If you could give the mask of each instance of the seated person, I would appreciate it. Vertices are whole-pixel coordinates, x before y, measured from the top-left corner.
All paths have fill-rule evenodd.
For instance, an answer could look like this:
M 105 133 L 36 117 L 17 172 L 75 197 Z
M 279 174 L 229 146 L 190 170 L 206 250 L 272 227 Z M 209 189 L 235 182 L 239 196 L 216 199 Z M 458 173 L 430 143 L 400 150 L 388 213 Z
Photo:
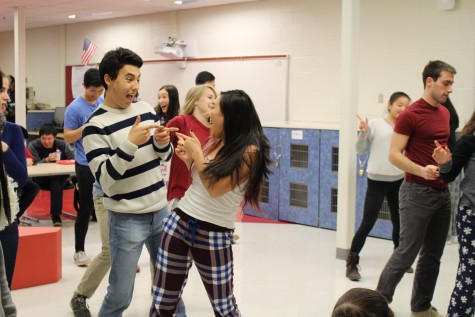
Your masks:
M 372 317 L 394 317 L 394 314 L 389 305 L 385 297 L 376 291 L 365 288 L 352 288 L 341 296 L 335 305 L 332 315 L 332 317 L 347 317 L 351 316 Z
M 39 138 L 29 143 L 28 147 L 33 157 L 35 163 L 55 163 L 58 159 L 73 160 L 74 158 L 74 153 L 68 145 L 64 141 L 56 138 L 57 132 L 55 128 L 52 124 L 44 124 L 39 131 Z M 69 176 L 70 175 L 58 175 L 54 176 L 34 177 L 33 181 L 38 184 L 41 188 L 50 190 L 50 212 L 54 227 L 55 226 L 62 226 L 62 222 L 60 216 L 62 213 L 63 188 Z M 59 159 L 56 154 L 57 150 L 61 151 L 61 156 Z

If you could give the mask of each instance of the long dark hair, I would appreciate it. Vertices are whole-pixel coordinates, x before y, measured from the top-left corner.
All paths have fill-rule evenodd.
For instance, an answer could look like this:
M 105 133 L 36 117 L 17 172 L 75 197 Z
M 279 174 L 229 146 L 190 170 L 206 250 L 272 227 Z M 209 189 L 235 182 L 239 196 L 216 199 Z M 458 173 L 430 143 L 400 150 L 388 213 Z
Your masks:
M 461 132 L 461 134 L 460 136 L 468 135 L 469 134 L 473 134 L 475 131 L 475 110 L 472 114 L 472 115 L 465 125 Z
M 261 185 L 267 179 L 270 172 L 268 165 L 271 161 L 269 156 L 270 144 L 262 129 L 261 123 L 252 101 L 248 95 L 242 90 L 234 90 L 221 93 L 220 104 L 221 112 L 224 118 L 223 137 L 224 145 L 218 152 L 214 160 L 209 163 L 204 170 L 204 174 L 211 180 L 211 184 L 225 177 L 231 176 L 233 185 L 238 186 L 243 175 L 239 175 L 242 164 L 246 164 L 249 169 L 249 174 L 246 179 L 244 199 L 246 204 L 259 208 L 259 200 Z M 257 152 L 251 153 L 246 153 L 251 145 L 257 147 Z M 213 143 L 213 138 L 208 141 Z
M 179 94 L 177 88 L 173 85 L 163 85 L 159 90 L 159 94 L 161 90 L 166 90 L 168 94 L 169 102 L 167 113 L 164 113 L 161 108 L 159 103 L 157 103 L 155 110 L 157 114 L 160 118 L 164 118 L 164 125 L 169 121 L 179 114 L 180 108 Z
M 2 204 L 6 219 L 8 220 L 8 224 L 12 223 L 11 222 L 11 214 L 10 199 L 9 194 L 8 181 L 4 165 L 3 151 L 1 149 L 0 152 L 0 171 L 1 193 L 1 204 Z
M 449 111 L 450 115 L 449 125 L 450 127 L 450 134 L 448 140 L 448 145 L 449 149 L 453 152 L 457 138 L 456 137 L 456 129 L 458 128 L 459 124 L 459 118 L 455 108 L 451 101 L 449 97 L 448 97 L 446 101 L 443 105 Z

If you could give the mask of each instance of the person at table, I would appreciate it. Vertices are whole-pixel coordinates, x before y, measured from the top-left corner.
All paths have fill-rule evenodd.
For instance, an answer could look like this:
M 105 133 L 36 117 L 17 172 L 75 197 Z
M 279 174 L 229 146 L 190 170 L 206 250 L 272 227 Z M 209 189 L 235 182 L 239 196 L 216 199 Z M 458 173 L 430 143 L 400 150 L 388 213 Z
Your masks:
M 39 131 L 39 138 L 29 143 L 28 147 L 36 163 L 57 163 L 55 162 L 61 159 L 68 160 L 74 160 L 74 152 L 66 145 L 65 141 L 56 138 L 57 132 L 55 128 L 52 124 L 44 124 Z M 62 226 L 62 222 L 60 216 L 62 214 L 63 188 L 69 175 L 57 175 L 53 176 L 35 177 L 32 180 L 37 183 L 42 189 L 46 189 L 50 191 L 50 212 L 52 220 L 54 226 Z M 61 152 L 59 158 L 57 154 L 57 149 Z
M 97 108 L 104 101 L 101 96 L 104 90 L 100 77 L 99 70 L 95 68 L 91 68 L 86 71 L 83 78 L 83 94 L 74 99 L 66 109 L 64 124 L 64 140 L 68 143 L 74 143 L 75 151 L 75 169 L 78 181 L 79 195 L 79 208 L 77 217 L 75 221 L 75 252 L 73 257 L 74 263 L 78 266 L 86 266 L 90 264 L 91 260 L 85 253 L 85 239 L 87 234 L 89 221 L 93 213 L 95 218 L 93 198 L 93 185 L 95 180 L 94 176 L 89 168 L 82 142 L 82 131 L 87 119 Z

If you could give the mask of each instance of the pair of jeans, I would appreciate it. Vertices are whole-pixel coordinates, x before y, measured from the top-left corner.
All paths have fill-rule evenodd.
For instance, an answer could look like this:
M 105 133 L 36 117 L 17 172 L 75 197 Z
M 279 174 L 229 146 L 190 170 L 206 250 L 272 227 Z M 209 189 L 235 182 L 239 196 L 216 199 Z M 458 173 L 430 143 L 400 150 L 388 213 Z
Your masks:
M 363 219 L 352 241 L 350 252 L 358 253 L 359 254 L 365 243 L 367 237 L 377 220 L 383 202 L 385 197 L 387 198 L 388 205 L 391 217 L 391 221 L 393 225 L 392 239 L 395 249 L 399 244 L 399 233 L 400 229 L 399 210 L 399 189 L 402 183 L 403 179 L 389 182 L 387 181 L 376 181 L 368 178 L 367 182 L 368 184 L 364 206 Z
M 150 261 L 155 264 L 160 240 L 164 226 L 163 222 L 168 213 L 166 207 L 156 212 L 141 214 L 134 214 L 120 213 L 109 211 L 109 238 L 111 269 L 109 276 L 109 284 L 106 295 L 98 315 L 100 317 L 116 317 L 121 316 L 131 303 L 136 275 L 136 267 L 144 245 L 146 246 L 150 255 Z
M 447 188 L 441 190 L 410 182 L 404 181 L 400 188 L 399 194 L 400 216 L 401 225 L 399 246 L 394 251 L 382 272 L 376 289 L 391 302 L 396 288 L 406 271 L 413 263 L 419 252 L 419 257 L 414 278 L 411 302 L 411 311 L 420 312 L 430 308 L 440 268 L 440 262 L 444 249 L 449 226 L 451 205 L 450 194 Z
M 85 250 L 85 240 L 87 233 L 91 215 L 94 209 L 93 196 L 92 192 L 95 179 L 90 169 L 87 165 L 83 165 L 76 163 L 75 166 L 76 176 L 78 181 L 79 197 L 79 209 L 75 223 L 75 250 L 76 252 Z

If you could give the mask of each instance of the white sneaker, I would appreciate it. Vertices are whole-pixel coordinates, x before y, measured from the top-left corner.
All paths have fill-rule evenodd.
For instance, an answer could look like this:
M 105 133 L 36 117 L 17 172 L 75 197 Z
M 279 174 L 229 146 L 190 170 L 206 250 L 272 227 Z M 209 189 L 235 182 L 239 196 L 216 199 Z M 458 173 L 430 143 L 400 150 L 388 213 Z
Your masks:
M 86 254 L 84 251 L 79 251 L 74 254 L 74 263 L 78 266 L 86 266 L 90 264 L 91 260 Z

